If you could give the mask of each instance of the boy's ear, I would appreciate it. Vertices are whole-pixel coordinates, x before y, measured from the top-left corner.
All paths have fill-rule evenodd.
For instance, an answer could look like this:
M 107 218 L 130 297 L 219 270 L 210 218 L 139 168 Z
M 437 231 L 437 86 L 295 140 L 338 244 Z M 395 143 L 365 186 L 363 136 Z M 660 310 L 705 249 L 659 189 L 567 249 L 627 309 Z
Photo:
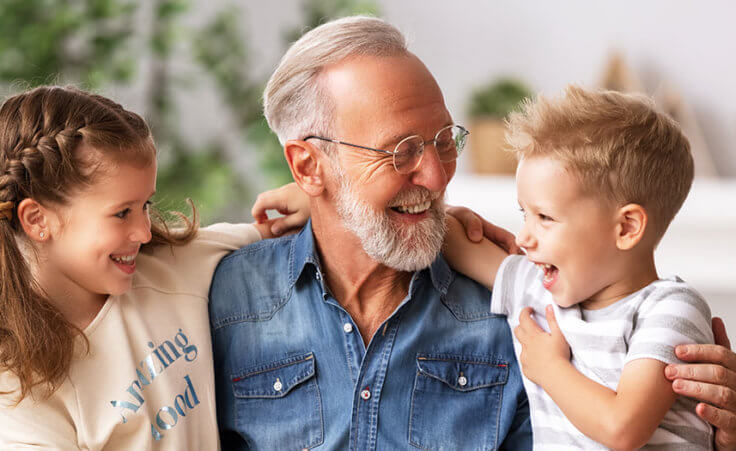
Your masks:
M 645 209 L 641 205 L 635 204 L 628 204 L 618 209 L 616 245 L 621 250 L 629 250 L 635 247 L 643 239 L 648 223 L 648 215 Z
M 295 183 L 308 195 L 314 197 L 321 195 L 325 188 L 324 161 L 325 156 L 323 152 L 311 143 L 299 140 L 287 140 L 284 146 L 284 153 Z
M 50 211 L 44 207 L 38 202 L 31 198 L 25 198 L 17 205 L 17 213 L 20 224 L 27 236 L 32 240 L 38 242 L 46 241 L 50 236 Z

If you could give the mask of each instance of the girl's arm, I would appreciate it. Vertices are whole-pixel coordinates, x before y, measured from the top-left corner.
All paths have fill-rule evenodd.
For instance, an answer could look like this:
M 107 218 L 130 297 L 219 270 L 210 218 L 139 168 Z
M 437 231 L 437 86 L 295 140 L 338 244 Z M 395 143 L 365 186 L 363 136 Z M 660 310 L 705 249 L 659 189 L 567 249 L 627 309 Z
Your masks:
M 543 388 L 575 427 L 590 438 L 612 449 L 638 449 L 646 444 L 676 399 L 670 383 L 663 377 L 666 364 L 657 360 L 645 358 L 634 360 L 625 365 L 616 392 L 584 376 L 571 364 L 569 347 L 556 321 L 552 307 L 548 305 L 546 315 L 551 333 L 545 333 L 530 316 L 531 310 L 527 308 L 520 314 L 520 324 L 514 332 L 522 345 L 521 364 L 524 375 Z
M 460 222 L 451 215 L 447 215 L 447 223 L 448 229 L 443 247 L 443 255 L 453 269 L 466 275 L 490 289 L 494 282 L 496 273 L 503 259 L 508 255 L 506 251 L 484 238 L 478 242 L 472 242 L 467 237 L 465 229 Z
M 310 216 L 310 208 L 309 197 L 299 188 L 297 184 L 292 182 L 281 187 L 264 192 L 259 194 L 251 210 L 252 215 L 256 221 L 255 225 L 263 238 L 272 238 L 301 227 L 306 223 Z M 284 216 L 279 218 L 269 219 L 266 213 L 267 210 L 275 210 Z

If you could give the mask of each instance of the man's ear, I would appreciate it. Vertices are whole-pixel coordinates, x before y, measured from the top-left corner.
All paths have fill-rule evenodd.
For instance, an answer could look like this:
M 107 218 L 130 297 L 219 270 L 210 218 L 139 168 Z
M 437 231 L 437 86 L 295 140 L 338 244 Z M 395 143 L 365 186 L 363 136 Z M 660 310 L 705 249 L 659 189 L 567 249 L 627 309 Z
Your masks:
M 635 204 L 627 204 L 619 209 L 617 221 L 617 237 L 616 245 L 621 250 L 629 250 L 635 247 L 644 237 L 648 223 L 648 215 L 645 209 L 641 205 Z
M 34 199 L 30 198 L 25 198 L 17 205 L 17 213 L 20 224 L 27 236 L 32 240 L 38 242 L 44 242 L 50 238 L 50 228 L 51 218 L 49 217 L 51 212 Z
M 298 140 L 287 140 L 284 146 L 284 154 L 292 174 L 294 180 L 306 194 L 313 197 L 321 195 L 325 187 L 324 185 L 325 177 L 324 171 L 325 167 L 325 153 L 309 142 Z

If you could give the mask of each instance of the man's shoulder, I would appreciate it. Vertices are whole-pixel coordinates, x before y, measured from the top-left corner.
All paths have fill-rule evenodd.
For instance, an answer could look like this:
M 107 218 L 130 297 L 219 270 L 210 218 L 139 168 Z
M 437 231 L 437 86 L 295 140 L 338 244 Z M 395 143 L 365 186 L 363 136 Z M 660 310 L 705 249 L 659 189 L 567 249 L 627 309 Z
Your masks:
M 457 319 L 463 321 L 472 321 L 493 318 L 505 319 L 504 316 L 492 313 L 490 309 L 491 291 L 482 285 L 460 273 L 450 269 L 452 277 L 450 282 L 447 286 L 447 290 L 442 297 L 442 301 Z
M 271 316 L 284 299 L 293 285 L 291 270 L 294 235 L 279 238 L 264 240 L 244 246 L 221 260 L 215 271 L 210 290 L 210 314 L 213 326 L 232 320 L 238 321 L 261 320 Z

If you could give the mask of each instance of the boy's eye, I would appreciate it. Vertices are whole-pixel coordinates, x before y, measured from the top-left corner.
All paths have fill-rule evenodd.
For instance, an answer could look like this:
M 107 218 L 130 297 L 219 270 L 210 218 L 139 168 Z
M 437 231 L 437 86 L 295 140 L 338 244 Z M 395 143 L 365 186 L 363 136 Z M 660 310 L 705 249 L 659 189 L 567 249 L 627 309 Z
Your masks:
M 554 219 L 548 216 L 543 214 L 539 214 L 539 219 L 542 221 L 551 221 Z
M 123 219 L 127 216 L 130 211 L 130 209 L 129 208 L 125 208 L 125 209 L 113 215 L 118 218 Z

